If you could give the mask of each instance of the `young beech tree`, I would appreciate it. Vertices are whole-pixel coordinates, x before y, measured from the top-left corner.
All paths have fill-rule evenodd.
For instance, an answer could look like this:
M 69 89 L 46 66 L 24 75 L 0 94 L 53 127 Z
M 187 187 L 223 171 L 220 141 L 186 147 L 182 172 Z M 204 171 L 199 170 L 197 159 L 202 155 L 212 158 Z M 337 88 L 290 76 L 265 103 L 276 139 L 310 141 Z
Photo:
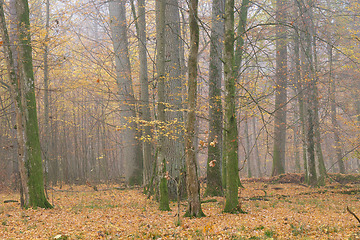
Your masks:
M 225 101 L 225 115 L 224 138 L 224 161 L 226 165 L 226 173 L 225 177 L 226 185 L 226 195 L 225 212 L 239 212 L 238 191 L 238 148 L 238 132 L 235 107 L 235 84 L 236 80 L 234 72 L 234 0 L 226 0 L 225 5 L 225 39 L 224 58 L 225 88 L 226 92 Z
M 168 108 L 165 116 L 168 126 L 172 128 L 173 132 L 172 136 L 165 139 L 165 153 L 167 161 L 167 169 L 171 177 L 176 180 L 168 181 L 169 199 L 176 199 L 177 193 L 177 182 L 181 181 L 184 183 L 184 174 L 179 174 L 185 171 L 184 144 L 183 123 L 184 121 L 182 108 L 183 100 L 182 101 L 183 81 L 182 67 L 180 61 L 180 54 L 182 50 L 181 43 L 181 33 L 179 7 L 178 0 L 167 0 L 165 11 L 165 70 L 166 74 L 165 89 L 165 101 Z M 181 183 L 180 190 L 181 197 L 185 196 L 186 187 L 182 186 L 186 184 L 182 184 Z
M 157 159 L 159 190 L 159 194 L 160 210 L 166 211 L 170 210 L 169 203 L 169 199 L 167 183 L 166 159 L 165 150 L 165 146 L 164 125 L 166 120 L 165 117 L 165 75 L 165 36 L 164 32 L 165 28 L 165 12 L 166 0 L 160 0 L 156 2 L 156 32 L 157 42 L 156 49 L 157 47 L 156 69 L 157 73 L 158 95 L 158 102 L 157 106 L 158 120 L 159 122 L 157 126 L 158 134 L 157 155 Z
M 18 79 L 15 70 L 15 66 L 12 55 L 9 38 L 5 22 L 5 17 L 3 7 L 3 1 L 0 2 L 0 20 L 2 37 L 5 48 L 5 52 L 11 86 L 11 94 L 16 107 L 18 149 L 18 156 L 21 181 L 21 202 L 23 207 L 33 207 L 52 208 L 51 204 L 47 200 L 44 191 L 43 173 L 37 116 L 36 106 L 34 78 L 32 59 L 32 51 L 30 33 L 29 8 L 27 0 L 17 0 L 16 7 L 18 27 L 19 51 L 18 55 L 19 67 Z
M 207 186 L 205 194 L 209 196 L 219 196 L 223 195 L 221 172 L 222 144 L 222 117 L 223 113 L 221 99 L 222 62 L 221 58 L 223 50 L 223 43 L 222 45 L 224 30 L 224 22 L 222 16 L 224 13 L 224 0 L 212 0 L 212 29 L 210 39 L 210 62 L 209 85 L 209 137 L 207 167 Z
M 138 41 L 139 61 L 139 68 L 140 94 L 140 103 L 139 107 L 141 120 L 145 121 L 144 122 L 144 126 L 142 128 L 142 140 L 143 162 L 143 186 L 148 187 L 150 182 L 151 176 L 151 167 L 154 163 L 152 150 L 153 146 L 150 140 L 152 136 L 151 128 L 148 123 L 151 121 L 150 109 L 149 104 L 149 85 L 148 78 L 147 55 L 146 25 L 146 16 L 145 9 L 146 5 L 145 0 L 137 0 L 138 8 L 138 16 L 136 16 L 136 12 L 134 4 L 134 0 L 132 0 L 131 3 L 135 21 Z
M 318 184 L 318 180 L 317 176 L 315 158 L 315 109 L 316 111 L 314 104 L 316 100 L 316 95 L 315 76 L 313 60 L 313 54 L 312 50 L 313 46 L 313 31 L 311 22 L 312 16 L 313 1 L 309 0 L 306 4 L 302 2 L 299 7 L 300 11 L 304 13 L 302 19 L 303 25 L 302 34 L 302 38 L 304 42 L 302 63 L 303 65 L 303 79 L 306 97 L 306 109 L 305 113 L 306 123 L 306 134 L 307 152 L 308 162 L 309 176 L 308 180 L 310 185 L 315 186 Z
M 135 108 L 135 98 L 132 84 L 130 60 L 129 58 L 128 45 L 126 15 L 125 0 L 114 0 L 109 2 L 110 23 L 115 57 L 116 79 L 119 89 L 118 96 L 120 104 L 120 108 L 121 120 L 120 118 L 121 127 L 124 127 L 122 137 L 123 158 L 125 162 L 125 176 L 127 181 L 130 185 L 141 184 L 142 180 L 142 151 L 138 151 L 140 144 L 136 137 L 136 123 L 132 120 L 136 117 Z
M 286 17 L 287 6 L 285 0 L 276 0 L 276 19 L 277 23 L 276 28 L 276 74 L 275 97 L 274 133 L 273 161 L 272 172 L 272 176 L 276 176 L 285 172 L 285 156 L 286 134 L 286 113 L 287 91 L 287 39 L 286 28 L 284 24 L 287 18 Z
M 189 15 L 190 37 L 190 48 L 188 64 L 188 110 L 186 126 L 185 147 L 186 162 L 187 172 L 187 176 L 188 208 L 185 216 L 190 217 L 200 217 L 205 216 L 201 209 L 200 192 L 200 185 L 198 179 L 196 153 L 195 129 L 196 119 L 196 110 L 197 88 L 197 69 L 198 59 L 199 37 L 198 14 L 198 0 L 190 0 L 189 5 Z

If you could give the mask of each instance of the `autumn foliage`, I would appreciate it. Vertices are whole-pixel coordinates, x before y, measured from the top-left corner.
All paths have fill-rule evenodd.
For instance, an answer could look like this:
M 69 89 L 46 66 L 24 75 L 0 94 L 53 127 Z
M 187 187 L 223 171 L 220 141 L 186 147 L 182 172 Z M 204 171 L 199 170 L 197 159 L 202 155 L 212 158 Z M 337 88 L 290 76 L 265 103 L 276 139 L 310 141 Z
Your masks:
M 301 184 L 287 183 L 271 183 L 270 179 L 244 179 L 243 183 L 244 187 L 239 193 L 243 208 L 248 214 L 231 214 L 223 213 L 224 198 L 219 197 L 203 199 L 202 208 L 207 217 L 201 218 L 181 218 L 181 226 L 176 226 L 177 203 L 170 203 L 171 212 L 163 212 L 158 209 L 158 203 L 152 199 L 148 199 L 139 189 L 127 189 L 116 186 L 101 185 L 98 192 L 87 186 L 65 186 L 61 189 L 56 188 L 47 191 L 54 208 L 49 210 L 39 209 L 22 210 L 17 202 L 4 203 L 4 200 L 18 199 L 18 195 L 10 192 L 1 194 L 0 217 L 1 217 L 0 234 L 2 239 L 175 239 L 357 239 L 360 235 L 357 221 L 346 209 L 347 205 L 356 214 L 360 208 L 357 185 L 353 184 L 340 184 L 334 181 L 326 187 L 318 188 L 310 188 Z M 182 201 L 180 214 L 184 214 L 186 210 L 186 203 Z

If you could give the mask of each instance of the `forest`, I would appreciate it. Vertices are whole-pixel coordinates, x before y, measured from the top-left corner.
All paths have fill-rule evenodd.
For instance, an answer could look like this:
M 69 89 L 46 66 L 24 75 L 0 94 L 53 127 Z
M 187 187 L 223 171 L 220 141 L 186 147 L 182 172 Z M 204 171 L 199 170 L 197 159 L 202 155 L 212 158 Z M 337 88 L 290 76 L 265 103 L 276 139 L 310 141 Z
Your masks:
M 0 238 L 9 239 L 360 239 L 360 207 L 360 0 L 148 0 L 0 0 L 0 222 Z

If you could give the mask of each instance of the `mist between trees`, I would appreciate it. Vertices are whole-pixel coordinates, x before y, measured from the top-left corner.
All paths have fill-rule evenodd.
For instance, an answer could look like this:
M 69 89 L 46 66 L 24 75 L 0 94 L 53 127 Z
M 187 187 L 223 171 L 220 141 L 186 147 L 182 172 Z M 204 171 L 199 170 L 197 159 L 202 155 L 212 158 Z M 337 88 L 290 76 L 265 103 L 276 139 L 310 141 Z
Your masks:
M 0 169 L 1 189 L 21 189 L 23 206 L 51 207 L 44 196 L 44 189 L 55 185 L 115 183 L 143 186 L 146 193 L 156 195 L 162 210 L 169 209 L 169 199 L 188 198 L 188 216 L 203 216 L 200 204 L 200 179 L 207 183 L 205 192 L 207 196 L 226 196 L 225 212 L 240 212 L 237 193 L 241 178 L 273 176 L 289 172 L 303 173 L 306 184 L 317 186 L 325 184 L 328 172 L 357 173 L 360 167 L 359 142 L 360 121 L 359 38 L 359 1 L 311 0 L 243 1 L 225 0 L 199 1 L 166 0 L 152 1 L 137 0 L 87 1 L 30 1 L 10 0 L 1 2 L 1 26 L 0 133 Z

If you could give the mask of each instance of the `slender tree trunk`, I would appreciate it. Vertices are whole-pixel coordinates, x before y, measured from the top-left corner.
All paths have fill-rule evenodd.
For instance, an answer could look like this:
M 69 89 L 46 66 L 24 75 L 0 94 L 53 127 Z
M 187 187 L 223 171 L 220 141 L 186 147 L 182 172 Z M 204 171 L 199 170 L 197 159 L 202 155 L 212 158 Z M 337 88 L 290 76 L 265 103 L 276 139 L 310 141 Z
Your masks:
M 319 102 L 317 85 L 318 81 L 318 66 L 317 55 L 316 38 L 317 37 L 313 36 L 313 44 L 314 66 L 314 91 L 315 99 L 314 97 L 315 103 L 314 101 L 315 117 L 315 142 L 316 152 L 318 163 L 319 174 L 318 183 L 320 185 L 325 185 L 325 181 L 327 174 L 323 156 L 321 144 L 320 119 L 319 121 Z M 312 24 L 312 28 L 315 29 L 314 24 Z
M 10 48 L 12 52 L 13 64 L 15 75 L 19 74 L 18 73 L 17 48 L 15 44 L 18 40 L 17 35 L 17 28 L 16 5 L 16 0 L 10 0 L 9 7 L 9 18 L 10 22 L 9 27 L 10 29 L 9 34 L 10 44 Z M 20 176 L 18 162 L 19 164 L 18 157 L 18 146 L 16 134 L 17 134 L 17 130 L 12 127 L 11 126 L 12 131 L 11 129 L 12 136 L 14 149 L 13 154 L 13 177 L 14 177 L 13 181 L 15 188 L 13 189 L 20 189 Z M 13 102 L 12 105 L 12 112 L 14 112 L 14 114 L 12 114 L 11 121 L 14 127 L 16 123 L 15 102 Z
M 255 156 L 256 162 L 256 166 L 258 174 L 258 177 L 262 177 L 263 174 L 261 168 L 261 163 L 259 150 L 258 145 L 257 138 L 258 136 L 256 130 L 256 117 L 253 117 L 252 120 L 252 125 L 254 138 Z
M 196 153 L 195 138 L 196 112 L 197 90 L 197 72 L 199 39 L 198 12 L 198 0 L 190 0 L 189 9 L 190 42 L 190 48 L 188 64 L 188 110 L 186 126 L 185 147 L 186 147 L 185 151 L 187 172 L 187 178 L 188 208 L 185 216 L 190 217 L 200 217 L 205 216 L 201 209 L 200 192 L 200 184 L 198 178 Z
M 221 99 L 222 62 L 221 58 L 223 50 L 223 43 L 222 45 L 224 30 L 224 23 L 223 19 L 218 17 L 224 15 L 224 0 L 213 0 L 212 5 L 212 29 L 210 39 L 210 62 L 209 85 L 209 128 L 208 147 L 207 170 L 207 185 L 205 195 L 210 196 L 223 196 L 221 171 L 222 161 L 222 131 L 223 113 Z
M 116 78 L 119 90 L 118 96 L 120 104 L 121 126 L 125 126 L 122 132 L 123 159 L 125 160 L 125 174 L 126 180 L 130 185 L 141 184 L 142 178 L 142 160 L 137 151 L 139 143 L 136 139 L 136 124 L 134 120 L 136 116 L 135 109 L 135 100 L 132 83 L 131 74 L 131 69 L 128 50 L 127 25 L 126 18 L 125 0 L 114 0 L 109 2 L 110 22 L 115 58 Z
M 299 139 L 300 128 L 300 124 L 302 123 L 297 123 L 298 119 L 298 109 L 296 109 L 294 113 L 294 118 L 295 124 L 293 130 L 293 135 L 294 139 L 293 141 L 294 151 L 295 167 L 295 171 L 296 173 L 300 173 L 301 171 L 300 156 L 299 147 L 300 137 Z
M 44 77 L 44 137 L 43 152 L 45 168 L 45 187 L 47 186 L 48 182 L 49 157 L 50 156 L 51 144 L 49 140 L 50 140 L 50 128 L 49 124 L 50 124 L 49 112 L 50 108 L 49 99 L 49 71 L 48 56 L 49 48 L 48 50 L 49 32 L 50 9 L 50 1 L 46 0 L 46 14 L 45 18 L 46 23 L 45 26 L 46 34 L 45 32 L 44 49 L 44 57 L 43 55 L 44 63 L 44 71 L 43 69 Z
M 252 168 L 251 147 L 251 142 L 249 134 L 249 133 L 248 114 L 246 113 L 245 117 L 245 121 L 244 132 L 246 144 L 245 149 L 245 157 L 247 164 L 247 172 L 248 178 L 251 178 L 252 176 Z
M 52 121 L 51 124 L 52 133 L 51 138 L 52 157 L 51 158 L 50 165 L 51 173 L 48 175 L 52 177 L 51 178 L 52 185 L 56 185 L 58 183 L 59 179 L 59 171 L 60 173 L 59 166 L 59 158 L 58 160 L 59 153 L 58 148 L 59 150 L 58 142 L 57 144 L 59 134 L 58 133 L 58 129 L 59 129 L 58 125 L 58 121 Z M 53 116 L 55 120 L 58 117 L 57 112 L 55 109 Z
M 333 48 L 331 44 L 328 44 L 329 64 L 329 92 L 331 108 L 331 118 L 333 130 L 334 138 L 336 160 L 338 164 L 340 173 L 345 173 L 345 168 L 344 163 L 342 158 L 342 154 L 340 142 L 340 137 L 339 126 L 337 121 L 336 100 L 336 84 L 335 79 L 333 76 Z
M 275 98 L 274 132 L 273 166 L 272 171 L 272 176 L 276 176 L 285 172 L 285 156 L 286 134 L 286 113 L 287 91 L 287 37 L 286 28 L 284 25 L 287 19 L 287 15 L 286 13 L 287 9 L 286 0 L 276 0 L 276 20 L 278 25 L 276 27 L 276 75 Z
M 157 162 L 159 182 L 160 199 L 160 210 L 166 211 L 170 210 L 169 203 L 169 198 L 168 194 L 167 181 L 170 177 L 167 177 L 166 165 L 165 148 L 165 128 L 166 124 L 165 111 L 165 48 L 165 14 L 166 0 L 160 0 L 156 2 L 156 18 L 157 56 L 156 63 L 158 91 L 157 118 L 159 122 L 157 128 L 158 137 L 157 152 Z
M 295 26 L 294 39 L 294 51 L 295 71 L 296 93 L 298 97 L 299 115 L 301 136 L 302 148 L 302 156 L 304 167 L 305 181 L 307 184 L 309 175 L 308 171 L 308 167 L 306 141 L 306 123 L 305 119 L 306 103 L 304 99 L 304 93 L 305 89 L 304 88 L 303 79 L 301 73 L 301 62 L 305 63 L 305 57 L 302 50 L 300 53 L 300 39 L 303 34 L 299 29 L 299 22 Z M 295 0 L 295 4 L 299 6 L 294 7 L 294 14 L 295 19 L 299 19 L 299 9 L 301 9 L 301 5 L 300 7 L 297 0 Z M 301 27 L 304 23 L 300 23 Z
M 240 9 L 238 26 L 237 31 L 236 48 L 234 57 L 235 65 L 234 69 L 237 79 L 240 79 L 240 72 L 242 68 L 242 61 L 244 50 L 245 40 L 244 42 L 245 36 L 246 28 L 248 12 L 250 0 L 242 0 L 242 3 Z
M 311 21 L 312 14 L 313 0 L 310 0 L 301 6 L 301 9 L 303 14 L 302 19 L 304 27 L 303 32 L 303 37 L 305 46 L 304 49 L 304 73 L 303 77 L 304 79 L 307 98 L 306 104 L 307 108 L 306 121 L 307 119 L 306 133 L 307 147 L 309 174 L 309 184 L 315 187 L 318 183 L 315 159 L 315 127 L 316 117 L 315 110 L 316 92 L 314 67 L 313 62 L 313 31 Z
M 138 0 L 138 17 L 134 16 L 136 20 L 137 24 L 138 44 L 140 68 L 139 75 L 141 91 L 140 98 L 141 103 L 140 108 L 141 113 L 140 115 L 142 120 L 144 121 L 142 129 L 142 139 L 143 161 L 143 183 L 145 187 L 149 184 L 151 176 L 151 171 L 154 160 L 154 157 L 152 151 L 153 147 L 151 143 L 152 139 L 152 135 L 151 128 L 149 124 L 151 120 L 149 102 L 149 85 L 148 78 L 147 55 L 146 25 L 145 0 Z
M 226 201 L 224 211 L 233 213 L 239 211 L 238 190 L 239 185 L 238 182 L 239 177 L 238 172 L 238 132 L 235 107 L 236 97 L 235 85 L 236 81 L 234 67 L 234 0 L 225 0 L 225 30 L 224 63 L 225 88 L 226 92 L 225 99 L 225 115 L 224 138 L 224 160 L 226 163 Z

